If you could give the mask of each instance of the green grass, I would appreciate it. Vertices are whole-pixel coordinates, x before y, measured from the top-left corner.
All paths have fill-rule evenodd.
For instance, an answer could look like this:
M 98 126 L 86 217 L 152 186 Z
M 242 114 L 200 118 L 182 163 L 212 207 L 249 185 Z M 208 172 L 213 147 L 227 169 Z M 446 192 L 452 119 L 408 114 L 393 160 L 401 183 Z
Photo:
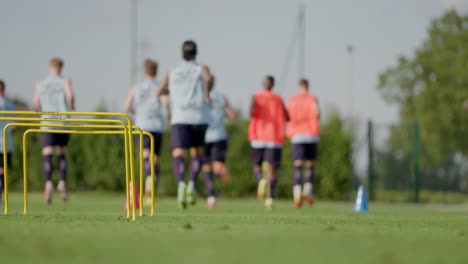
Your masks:
M 369 213 L 353 214 L 351 203 L 318 202 L 313 208 L 303 208 L 299 210 L 293 208 L 290 201 L 278 201 L 274 212 L 265 212 L 261 203 L 255 200 L 221 200 L 217 209 L 209 211 L 202 204 L 183 212 L 178 210 L 173 199 L 165 199 L 158 201 L 157 216 L 140 218 L 135 222 L 126 221 L 122 207 L 122 196 L 107 194 L 72 194 L 70 202 L 66 204 L 58 201 L 51 206 L 43 205 L 39 194 L 31 195 L 29 216 L 21 215 L 21 194 L 12 194 L 10 200 L 10 215 L 0 217 L 0 263 L 81 263 L 232 263 L 374 263 L 468 263 L 468 209 L 467 205 L 449 206 L 427 205 L 421 206 L 394 204 L 371 204 Z

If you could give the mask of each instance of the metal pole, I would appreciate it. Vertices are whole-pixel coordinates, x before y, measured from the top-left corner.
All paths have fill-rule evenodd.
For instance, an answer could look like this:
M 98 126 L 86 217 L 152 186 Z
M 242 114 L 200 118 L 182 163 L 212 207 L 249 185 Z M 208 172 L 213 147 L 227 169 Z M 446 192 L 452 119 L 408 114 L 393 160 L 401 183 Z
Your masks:
M 305 50 L 306 33 L 305 26 L 305 7 L 302 3 L 299 7 L 299 13 L 298 20 L 299 32 L 298 51 L 298 70 L 299 78 L 304 78 L 305 76 L 305 55 L 306 57 Z
M 420 157 L 420 133 L 419 124 L 415 121 L 413 124 L 412 132 L 413 136 L 412 135 L 413 141 L 413 149 L 412 153 L 413 167 L 413 177 L 414 181 L 413 184 L 414 192 L 413 201 L 418 204 L 419 200 L 420 186 L 421 185 L 420 180 L 419 155 Z
M 137 59 L 138 53 L 137 55 L 138 49 L 137 50 L 138 40 L 138 0 L 131 0 L 130 17 L 130 24 L 131 22 L 130 29 L 131 42 L 130 45 L 130 52 L 131 74 L 131 84 L 135 84 L 137 77 Z
M 373 123 L 370 119 L 368 122 L 368 180 L 369 196 L 369 200 L 375 200 L 375 181 L 376 175 L 375 171 L 374 148 L 374 127 Z
M 354 48 L 351 44 L 347 46 L 348 60 L 348 107 L 347 111 L 348 111 L 347 115 L 350 121 L 352 120 L 353 114 L 353 91 L 352 82 L 353 84 L 352 76 L 353 58 Z

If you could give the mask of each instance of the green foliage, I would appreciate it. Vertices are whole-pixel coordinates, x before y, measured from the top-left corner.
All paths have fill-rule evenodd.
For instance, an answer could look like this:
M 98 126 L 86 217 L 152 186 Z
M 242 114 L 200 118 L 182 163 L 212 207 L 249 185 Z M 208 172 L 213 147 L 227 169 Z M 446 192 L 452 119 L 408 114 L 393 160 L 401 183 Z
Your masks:
M 402 57 L 398 59 L 397 65 L 384 71 L 379 78 L 379 88 L 384 98 L 390 103 L 400 105 L 400 117 L 402 125 L 407 125 L 416 120 L 421 124 L 421 139 L 427 146 L 426 150 L 431 161 L 440 164 L 457 152 L 468 155 L 468 115 L 463 109 L 463 103 L 468 97 L 468 15 L 459 15 L 456 11 L 452 10 L 447 12 L 440 18 L 433 21 L 428 31 L 428 37 L 411 57 Z M 404 150 L 410 145 L 404 131 L 392 131 L 390 144 Z
M 67 152 L 69 163 L 69 187 L 73 190 L 99 190 L 122 191 L 125 187 L 124 146 L 123 135 L 72 135 Z M 335 111 L 323 122 L 315 190 L 320 198 L 333 199 L 344 199 L 348 197 L 349 187 L 352 171 L 351 155 L 352 151 L 351 137 L 349 132 L 344 129 L 343 122 Z M 231 197 L 252 196 L 256 190 L 256 183 L 252 174 L 252 166 L 250 160 L 250 146 L 247 140 L 247 130 L 248 122 L 244 120 L 237 120 L 228 124 L 227 129 L 229 137 L 229 149 L 227 157 L 227 165 L 231 173 L 231 181 L 225 185 L 217 180 L 218 194 Z M 42 190 L 40 134 L 32 134 L 28 139 L 28 158 L 29 186 L 31 190 Z M 172 160 L 170 156 L 169 130 L 164 137 L 161 161 L 161 175 L 158 190 L 158 195 L 174 195 L 176 191 L 176 185 L 172 172 Z M 279 173 L 278 196 L 283 197 L 291 197 L 292 179 L 291 144 L 287 143 L 284 147 L 282 166 Z M 10 175 L 10 184 L 18 190 L 22 185 L 22 146 L 21 141 L 24 130 L 18 130 L 13 132 L 15 147 L 13 162 L 13 168 Z M 136 175 L 138 175 L 138 159 L 136 155 Z M 200 183 L 201 190 L 203 185 Z

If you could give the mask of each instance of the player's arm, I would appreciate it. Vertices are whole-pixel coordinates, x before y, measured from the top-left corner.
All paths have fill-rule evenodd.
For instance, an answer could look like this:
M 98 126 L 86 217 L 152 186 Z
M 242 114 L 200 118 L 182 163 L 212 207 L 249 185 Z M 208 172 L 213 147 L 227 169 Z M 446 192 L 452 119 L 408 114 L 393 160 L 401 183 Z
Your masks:
M 137 90 L 136 86 L 133 86 L 130 91 L 126 98 L 126 100 L 124 106 L 124 111 L 128 113 L 129 113 L 133 112 L 133 108 L 134 98 L 136 94 L 136 90 Z
M 225 111 L 226 115 L 229 120 L 233 120 L 237 117 L 237 113 L 236 113 L 227 99 L 225 99 L 226 101 Z
M 75 109 L 75 98 L 73 89 L 72 85 L 71 80 L 67 79 L 66 81 L 65 79 L 65 94 L 67 102 L 73 112 Z
M 286 122 L 289 122 L 290 121 L 290 117 L 287 109 L 283 101 L 282 104 L 282 105 L 285 117 Z
M 202 65 L 202 78 L 205 84 L 204 86 L 205 88 L 205 96 L 206 94 L 205 101 L 208 103 L 212 102 L 209 95 L 213 86 L 213 79 L 209 69 L 205 64 L 203 67 Z
M 253 117 L 254 117 L 255 111 L 255 98 L 256 97 L 252 96 L 250 105 L 249 110 L 250 116 Z
M 321 113 L 318 99 L 316 99 L 313 107 L 314 111 L 319 119 L 320 119 Z
M 156 91 L 156 95 L 159 96 L 165 95 L 169 94 L 169 85 L 168 87 L 169 81 L 169 74 L 166 74 L 166 75 L 162 81 L 161 82 L 157 90 Z
M 169 96 L 167 95 L 162 95 L 159 97 L 162 105 L 166 114 L 166 116 L 170 121 L 171 111 L 170 111 Z
M 40 102 L 40 87 L 39 83 L 37 83 L 35 88 L 33 102 L 33 109 L 36 111 L 40 111 L 41 107 Z

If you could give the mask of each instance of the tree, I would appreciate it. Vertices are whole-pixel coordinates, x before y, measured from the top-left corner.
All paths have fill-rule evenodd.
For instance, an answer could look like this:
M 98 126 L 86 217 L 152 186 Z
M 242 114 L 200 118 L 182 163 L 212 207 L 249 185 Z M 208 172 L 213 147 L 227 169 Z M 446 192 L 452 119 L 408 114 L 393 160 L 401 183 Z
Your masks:
M 452 158 L 456 152 L 468 156 L 468 115 L 464 109 L 464 103 L 468 98 L 468 15 L 460 15 L 454 10 L 449 10 L 441 17 L 432 21 L 431 25 L 428 30 L 428 37 L 416 51 L 409 57 L 402 56 L 398 58 L 397 65 L 386 69 L 379 77 L 378 88 L 387 102 L 393 104 L 400 105 L 400 117 L 401 127 L 405 127 L 415 121 L 419 122 L 421 127 L 421 138 L 428 156 L 428 160 L 422 160 L 423 164 L 429 160 L 437 164 L 441 164 Z M 406 150 L 410 144 L 405 132 L 393 130 L 390 139 L 390 145 Z

